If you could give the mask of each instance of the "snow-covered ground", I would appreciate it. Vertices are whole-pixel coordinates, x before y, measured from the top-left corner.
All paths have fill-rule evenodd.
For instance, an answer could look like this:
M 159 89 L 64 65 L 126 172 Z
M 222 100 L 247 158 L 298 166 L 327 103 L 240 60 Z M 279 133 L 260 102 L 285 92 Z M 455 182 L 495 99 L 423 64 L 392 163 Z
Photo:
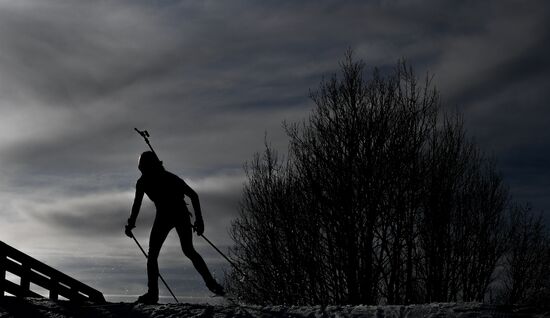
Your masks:
M 0 298 L 0 317 L 46 317 L 50 318 L 79 317 L 196 317 L 335 317 L 367 317 L 380 318 L 389 317 L 393 318 L 404 317 L 416 318 L 427 317 L 549 317 L 549 313 L 535 313 L 536 310 L 523 308 L 500 308 L 493 306 L 474 303 L 454 304 L 450 303 L 402 306 L 313 306 L 309 307 L 289 306 L 252 306 L 232 304 L 228 302 L 222 305 L 196 304 L 172 304 L 146 305 L 126 303 L 108 303 L 104 305 L 88 304 L 77 305 L 64 301 L 55 302 L 45 299 L 19 299 L 10 297 Z

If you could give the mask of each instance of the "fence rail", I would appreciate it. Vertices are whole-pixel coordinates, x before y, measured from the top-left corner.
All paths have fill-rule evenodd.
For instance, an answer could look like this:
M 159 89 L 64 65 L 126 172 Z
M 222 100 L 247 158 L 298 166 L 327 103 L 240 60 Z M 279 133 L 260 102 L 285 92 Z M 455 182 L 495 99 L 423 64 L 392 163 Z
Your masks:
M 105 302 L 103 294 L 97 290 L 43 263 L 0 241 L 0 297 L 4 296 L 4 292 L 20 297 L 43 297 L 30 289 L 31 282 L 49 291 L 49 298 L 53 300 L 58 300 L 60 296 L 72 301 L 82 301 Z M 19 285 L 7 279 L 7 272 L 20 277 L 20 283 Z

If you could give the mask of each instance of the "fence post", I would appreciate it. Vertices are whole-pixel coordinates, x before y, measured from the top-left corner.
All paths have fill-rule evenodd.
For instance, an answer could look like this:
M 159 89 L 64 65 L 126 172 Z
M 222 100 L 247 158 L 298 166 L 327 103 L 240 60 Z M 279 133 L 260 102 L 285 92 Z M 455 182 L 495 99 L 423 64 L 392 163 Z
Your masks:
M 59 295 L 58 288 L 58 283 L 54 278 L 50 277 L 49 296 L 50 299 L 53 300 L 58 300 L 58 293 Z
M 26 262 L 22 262 L 21 267 L 22 270 L 20 280 L 20 290 L 21 294 L 17 296 L 23 297 L 26 297 L 28 293 L 30 290 L 30 266 L 31 265 Z
M 5 261 L 6 255 L 3 243 L 4 242 L 0 242 L 0 297 L 4 297 L 5 288 L 6 270 L 5 265 Z

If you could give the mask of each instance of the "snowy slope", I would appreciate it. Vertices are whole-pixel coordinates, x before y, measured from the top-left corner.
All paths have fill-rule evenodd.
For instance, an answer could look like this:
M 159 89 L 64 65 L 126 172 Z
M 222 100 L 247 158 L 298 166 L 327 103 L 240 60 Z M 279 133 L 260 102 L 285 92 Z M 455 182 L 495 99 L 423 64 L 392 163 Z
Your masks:
M 391 317 L 408 317 L 412 318 L 429 317 L 546 317 L 543 313 L 534 314 L 532 310 L 527 311 L 519 309 L 504 309 L 476 303 L 456 304 L 438 304 L 399 306 L 322 306 L 304 307 L 267 306 L 263 307 L 238 305 L 229 303 L 225 305 L 189 304 L 134 305 L 129 303 L 109 303 L 103 306 L 88 304 L 75 305 L 65 301 L 51 301 L 44 299 L 19 299 L 7 297 L 0 299 L 0 317 L 53 317 L 57 318 L 72 317 L 193 317 L 349 317 L 374 317 L 378 318 Z

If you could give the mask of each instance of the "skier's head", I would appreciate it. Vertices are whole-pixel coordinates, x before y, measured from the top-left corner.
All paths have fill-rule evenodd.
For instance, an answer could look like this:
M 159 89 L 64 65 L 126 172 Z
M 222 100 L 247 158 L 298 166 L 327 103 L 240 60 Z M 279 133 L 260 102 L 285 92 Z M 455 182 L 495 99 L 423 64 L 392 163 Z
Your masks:
M 141 154 L 141 155 L 139 159 L 138 169 L 143 173 L 149 173 L 161 170 L 163 169 L 162 161 L 160 161 L 156 155 L 156 154 L 151 151 L 146 151 Z

